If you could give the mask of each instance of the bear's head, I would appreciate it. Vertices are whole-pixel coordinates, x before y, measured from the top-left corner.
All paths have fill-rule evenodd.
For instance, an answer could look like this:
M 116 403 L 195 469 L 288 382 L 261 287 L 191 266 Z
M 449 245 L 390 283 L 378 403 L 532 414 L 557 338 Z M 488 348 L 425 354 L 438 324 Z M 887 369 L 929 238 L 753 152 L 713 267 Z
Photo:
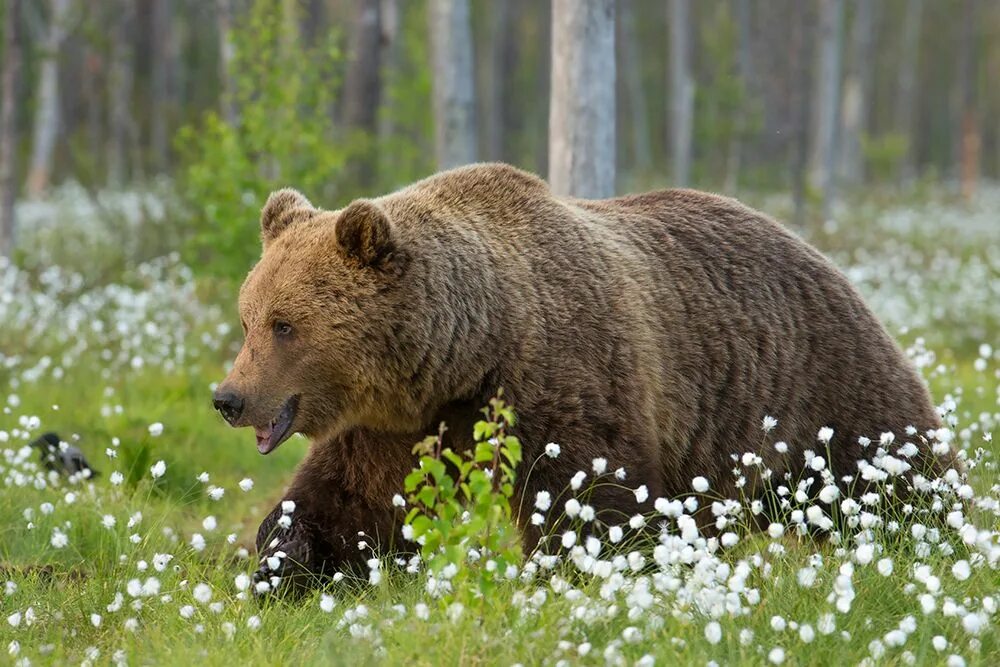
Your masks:
M 315 209 L 302 194 L 287 188 L 271 194 L 261 214 L 262 257 L 249 274 L 240 290 L 239 309 L 245 339 L 231 371 L 215 392 L 215 405 L 232 426 L 253 426 L 260 453 L 269 453 L 296 431 L 317 439 L 353 426 L 386 429 L 414 428 L 425 406 L 402 394 L 410 374 L 399 348 L 413 349 L 409 342 L 428 329 L 428 322 L 410 308 L 421 292 L 406 280 L 410 258 L 400 243 L 398 231 L 378 202 L 359 199 L 338 212 Z

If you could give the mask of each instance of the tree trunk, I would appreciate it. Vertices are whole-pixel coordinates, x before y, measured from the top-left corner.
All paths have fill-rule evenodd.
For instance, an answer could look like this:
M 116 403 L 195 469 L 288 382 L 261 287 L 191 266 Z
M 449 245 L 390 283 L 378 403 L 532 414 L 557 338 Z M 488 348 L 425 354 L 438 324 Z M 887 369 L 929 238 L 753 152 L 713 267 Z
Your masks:
M 232 29 L 233 15 L 232 0 L 215 0 L 215 11 L 219 58 L 219 79 L 221 84 L 220 111 L 223 119 L 231 126 L 235 126 L 238 121 L 235 95 L 236 91 L 232 72 L 235 55 L 235 48 L 232 38 Z
M 649 123 L 646 91 L 642 81 L 642 59 L 639 46 L 635 14 L 634 0 L 621 0 L 619 7 L 618 25 L 620 32 L 619 46 L 621 50 L 626 99 L 629 113 L 629 125 L 631 130 L 632 156 L 635 168 L 642 172 L 648 172 L 652 166 L 651 137 Z
M 348 130 L 363 132 L 369 139 L 375 139 L 381 90 L 381 74 L 380 65 L 382 30 L 380 0 L 355 0 L 354 22 L 350 40 L 350 56 L 343 94 L 343 122 Z M 359 185 L 366 189 L 374 184 L 376 166 L 374 150 L 368 150 L 365 155 L 359 156 L 352 167 Z
M 17 227 L 14 217 L 14 203 L 17 198 L 17 148 L 18 144 L 17 121 L 17 90 L 21 74 L 21 0 L 7 0 L 4 7 L 3 26 L 3 64 L 0 73 L 0 93 L 3 97 L 0 107 L 0 256 L 9 258 L 13 253 Z
M 435 151 L 438 169 L 447 169 L 476 161 L 477 143 L 475 108 L 475 92 L 470 10 L 468 0 L 430 0 L 429 9 L 435 126 Z
M 917 132 L 916 124 L 917 98 L 917 71 L 919 63 L 919 45 L 922 23 L 924 0 L 908 0 L 903 19 L 903 32 L 899 76 L 897 87 L 895 121 L 897 131 L 903 134 L 907 141 L 907 148 L 900 164 L 899 180 L 904 185 L 909 184 L 917 176 L 916 155 L 915 149 Z
M 793 139 L 791 143 L 790 162 L 794 209 L 794 225 L 800 229 L 804 228 L 806 221 L 806 192 L 808 163 L 809 129 L 811 114 L 811 70 L 810 66 L 812 51 L 810 47 L 812 35 L 809 8 L 805 3 L 794 0 L 792 4 L 790 50 L 790 61 L 794 64 L 792 68 L 793 81 L 791 86 L 793 102 L 792 129 Z
M 817 143 L 815 184 L 820 187 L 823 194 L 823 220 L 830 220 L 836 195 L 836 170 L 838 150 L 838 123 L 840 104 L 843 21 L 843 0 L 820 0 L 820 55 L 819 116 Z
M 152 7 L 152 26 L 150 99 L 151 131 L 150 141 L 154 170 L 161 173 L 166 172 L 169 166 L 169 139 L 170 81 L 173 68 L 174 52 L 172 42 L 172 15 L 171 0 L 154 0 Z
M 866 135 L 870 121 L 873 74 L 875 66 L 875 32 L 877 4 L 866 0 L 860 0 L 856 5 L 852 29 L 852 39 L 851 56 L 848 61 L 849 69 L 845 77 L 842 110 L 842 129 L 840 175 L 842 181 L 851 185 L 861 184 L 864 177 L 864 160 L 862 138 Z
M 615 181 L 615 103 L 614 0 L 594 0 L 587 2 L 572 0 L 554 0 L 552 4 L 552 59 L 551 96 L 549 120 L 549 181 L 555 194 L 587 198 L 600 198 L 613 196 Z
M 691 67 L 691 52 L 690 37 L 693 31 L 690 15 L 690 0 L 669 0 L 670 48 L 669 88 L 670 92 L 670 130 L 674 185 L 681 187 L 689 185 L 693 147 L 693 121 L 695 85 Z
M 753 103 L 754 95 L 752 45 L 752 11 L 751 0 L 735 0 L 737 40 L 736 67 L 740 83 L 741 98 L 739 107 L 736 112 L 735 131 L 731 133 L 726 169 L 724 190 L 732 194 L 738 186 L 739 174 L 741 169 L 748 136 L 747 126 L 749 119 L 749 111 L 755 108 Z
M 969 200 L 974 196 L 979 174 L 980 133 L 977 109 L 976 78 L 976 0 L 964 0 L 963 5 L 962 38 L 960 46 L 960 71 L 959 75 L 961 108 L 960 165 L 960 187 L 962 196 Z
M 511 0 L 494 0 L 490 5 L 490 35 L 488 73 L 489 79 L 486 83 L 485 117 L 486 127 L 486 157 L 491 160 L 503 160 L 505 135 L 504 118 L 506 84 L 509 74 L 507 66 L 510 60 L 508 54 L 511 47 Z
M 60 128 L 59 61 L 60 48 L 65 38 L 69 0 L 49 0 L 49 23 L 42 43 L 33 133 L 32 152 L 26 187 L 29 196 L 37 197 L 47 189 L 51 178 L 53 153 Z
M 117 188 L 123 187 L 128 176 L 128 155 L 132 147 L 133 126 L 132 107 L 133 73 L 133 59 L 131 35 L 133 12 L 134 7 L 131 0 L 121 0 L 116 8 L 117 14 L 112 31 L 112 51 L 109 76 L 110 135 L 108 149 L 108 184 Z

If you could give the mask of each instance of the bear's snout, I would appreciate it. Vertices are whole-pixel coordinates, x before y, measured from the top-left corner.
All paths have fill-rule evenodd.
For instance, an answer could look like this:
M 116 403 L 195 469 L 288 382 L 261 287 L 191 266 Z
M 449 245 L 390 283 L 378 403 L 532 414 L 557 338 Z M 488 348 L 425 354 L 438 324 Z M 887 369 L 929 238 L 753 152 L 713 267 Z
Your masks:
M 245 403 L 242 397 L 231 391 L 219 389 L 213 394 L 213 404 L 215 408 L 231 426 L 235 426 L 243 411 Z

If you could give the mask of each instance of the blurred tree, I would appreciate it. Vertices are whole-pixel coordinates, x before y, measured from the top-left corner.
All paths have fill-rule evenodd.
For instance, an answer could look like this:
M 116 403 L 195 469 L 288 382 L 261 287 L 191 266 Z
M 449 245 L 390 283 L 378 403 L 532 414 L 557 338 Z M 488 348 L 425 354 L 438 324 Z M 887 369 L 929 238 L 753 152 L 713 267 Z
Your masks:
M 794 206 L 793 223 L 800 228 L 805 227 L 806 217 L 806 202 L 810 109 L 812 104 L 810 92 L 812 87 L 811 67 L 812 21 L 810 9 L 805 3 L 792 0 L 789 61 L 794 64 L 790 85 L 793 111 L 792 120 L 792 140 L 790 144 L 790 158 L 792 189 Z
M 692 72 L 690 35 L 693 33 L 689 0 L 668 0 L 670 36 L 670 75 L 669 79 L 670 103 L 670 130 L 673 173 L 673 184 L 678 187 L 686 186 L 690 181 L 693 141 L 695 84 Z
M 152 0 L 151 33 L 151 52 L 150 103 L 149 107 L 150 119 L 150 144 L 153 167 L 158 172 L 165 172 L 169 166 L 169 117 L 171 92 L 170 87 L 175 55 L 172 15 L 172 0 Z
M 347 130 L 356 133 L 355 140 L 364 144 L 357 157 L 352 162 L 350 169 L 361 188 L 369 188 L 374 184 L 377 162 L 373 147 L 377 129 L 377 121 L 381 95 L 382 18 L 380 0 L 354 0 L 354 15 L 350 36 L 349 59 L 342 99 L 343 106 L 342 119 Z
M 470 9 L 468 0 L 429 0 L 429 29 L 431 41 L 435 126 L 435 153 L 439 170 L 475 162 L 477 153 L 476 109 Z
M 870 110 L 873 93 L 872 89 L 876 67 L 875 58 L 875 26 L 880 5 L 870 0 L 856 0 L 851 31 L 851 47 L 847 61 L 847 70 L 845 78 L 841 120 L 840 179 L 846 184 L 855 186 L 861 183 L 864 176 L 864 158 L 862 148 L 862 137 L 869 133 Z
M 843 51 L 844 0 L 820 0 L 819 47 L 820 53 L 818 99 L 819 119 L 815 144 L 814 185 L 822 190 L 823 198 L 823 220 L 831 220 L 836 188 L 841 80 L 841 64 Z
M 17 118 L 19 81 L 22 62 L 22 41 L 21 0 L 6 0 L 4 7 L 2 65 L 0 69 L 0 139 L 0 256 L 8 258 L 12 255 L 16 239 L 15 201 L 18 187 L 16 162 L 19 142 Z
M 511 52 L 513 45 L 511 26 L 511 16 L 513 9 L 512 0 L 494 0 L 488 4 L 489 14 L 489 48 L 486 60 L 482 116 L 485 120 L 485 156 L 491 160 L 504 160 L 504 155 L 506 92 L 506 83 L 510 74 Z
M 619 114 L 619 128 L 623 130 L 628 127 L 631 147 L 629 164 L 642 173 L 648 172 L 652 165 L 652 143 L 649 122 L 647 96 L 642 80 L 642 58 L 636 23 L 636 12 L 634 0 L 619 0 L 617 20 L 618 32 L 617 39 L 622 87 L 621 91 L 628 114 Z M 625 142 L 621 142 L 624 148 Z
M 595 0 L 585 3 L 574 0 L 553 0 L 552 7 L 552 88 L 549 121 L 549 164 L 548 177 L 553 191 L 557 194 L 589 198 L 611 197 L 615 192 L 615 63 L 614 42 L 615 8 L 613 0 Z
M 907 0 L 902 19 L 903 23 L 899 71 L 895 104 L 895 129 L 907 138 L 907 149 L 900 163 L 899 181 L 906 185 L 915 178 L 917 172 L 916 155 L 917 81 L 917 74 L 919 63 L 919 48 L 924 4 L 924 0 Z
M 756 108 L 753 92 L 753 82 L 754 76 L 752 47 L 753 39 L 752 4 L 751 0 L 735 0 L 737 55 L 736 69 L 738 74 L 740 97 L 736 112 L 736 131 L 732 133 L 729 146 L 724 189 L 728 192 L 734 192 L 738 185 L 739 174 L 742 166 L 743 156 L 747 151 L 747 141 L 750 133 L 751 117 Z
M 48 21 L 41 47 L 37 93 L 33 131 L 33 140 L 31 157 L 26 186 L 29 195 L 37 197 L 48 187 L 52 170 L 52 160 L 57 137 L 60 129 L 59 53 L 67 32 L 70 4 L 70 0 L 48 0 L 47 5 Z
M 959 47 L 960 125 L 959 151 L 960 187 L 962 195 L 968 199 L 974 195 L 979 175 L 980 136 L 977 109 L 976 72 L 976 60 L 977 36 L 976 23 L 977 5 L 976 0 L 963 0 L 962 15 L 961 41 Z
M 233 63 L 235 56 L 235 49 L 232 36 L 233 14 L 233 0 L 215 0 L 215 11 L 216 27 L 218 38 L 219 66 L 219 79 L 221 83 L 221 93 L 218 97 L 222 116 L 228 124 L 235 125 L 237 121 L 236 96 L 236 90 L 234 79 Z
M 133 0 L 116 0 L 111 32 L 112 52 L 108 82 L 110 139 L 107 154 L 108 184 L 117 188 L 124 186 L 129 175 L 129 153 L 134 141 L 135 133 L 135 122 L 132 114 L 133 104 L 132 97 L 134 78 L 134 60 L 132 36 L 135 5 Z M 132 179 L 138 176 L 137 169 L 139 165 L 133 162 Z

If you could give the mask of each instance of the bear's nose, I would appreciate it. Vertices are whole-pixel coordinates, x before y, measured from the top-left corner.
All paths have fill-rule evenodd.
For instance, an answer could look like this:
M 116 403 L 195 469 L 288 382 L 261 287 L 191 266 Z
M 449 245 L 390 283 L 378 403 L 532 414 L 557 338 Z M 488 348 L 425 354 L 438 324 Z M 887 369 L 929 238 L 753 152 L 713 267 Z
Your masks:
M 244 408 L 244 400 L 232 391 L 216 391 L 213 397 L 213 405 L 230 425 L 234 425 L 239 418 Z

